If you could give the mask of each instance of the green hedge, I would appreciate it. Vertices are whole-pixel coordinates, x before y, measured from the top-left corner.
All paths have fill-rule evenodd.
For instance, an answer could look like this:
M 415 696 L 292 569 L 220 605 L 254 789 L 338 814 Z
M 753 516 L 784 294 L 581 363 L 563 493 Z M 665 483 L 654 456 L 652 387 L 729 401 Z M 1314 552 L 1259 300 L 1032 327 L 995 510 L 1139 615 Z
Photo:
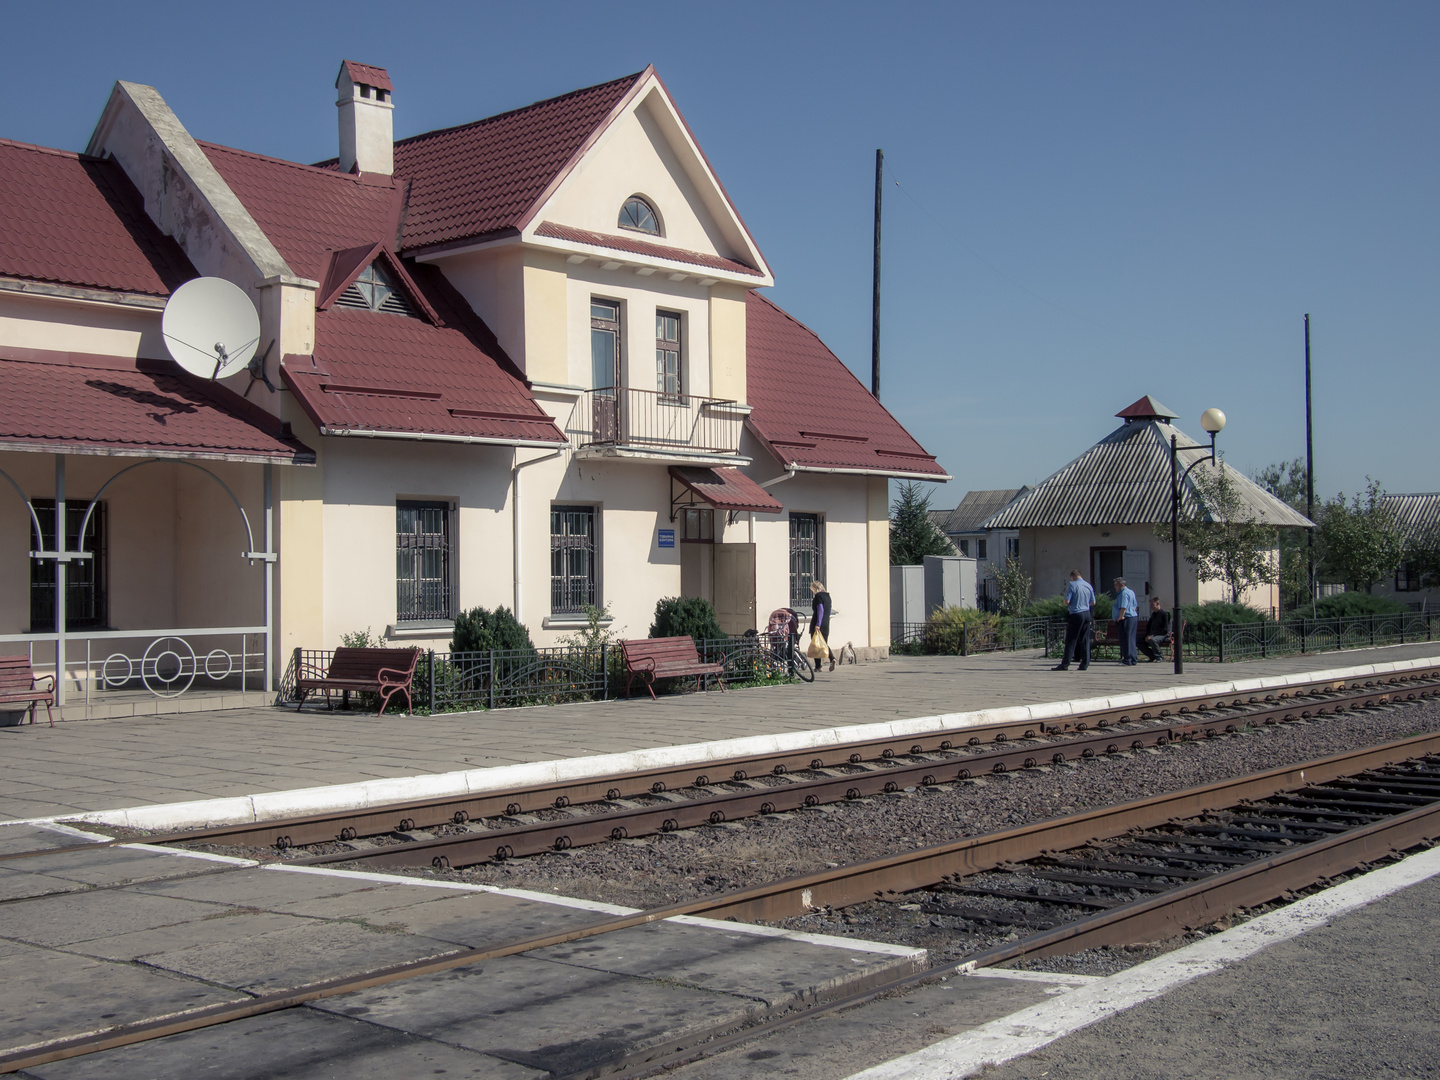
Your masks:
M 657 601 L 654 620 L 649 630 L 649 638 L 675 637 L 689 635 L 697 642 L 710 639 L 720 639 L 726 636 L 720 628 L 714 607 L 708 600 L 692 597 L 669 597 Z

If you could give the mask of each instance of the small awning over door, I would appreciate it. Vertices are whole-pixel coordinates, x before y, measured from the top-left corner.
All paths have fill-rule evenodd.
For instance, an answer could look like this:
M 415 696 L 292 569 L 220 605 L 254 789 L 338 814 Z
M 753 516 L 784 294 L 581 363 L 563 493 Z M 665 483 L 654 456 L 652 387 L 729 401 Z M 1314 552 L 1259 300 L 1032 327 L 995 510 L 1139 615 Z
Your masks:
M 750 511 L 762 513 L 781 513 L 784 507 L 758 484 L 735 467 L 704 468 L 675 466 L 669 469 L 671 477 L 701 501 L 721 511 Z

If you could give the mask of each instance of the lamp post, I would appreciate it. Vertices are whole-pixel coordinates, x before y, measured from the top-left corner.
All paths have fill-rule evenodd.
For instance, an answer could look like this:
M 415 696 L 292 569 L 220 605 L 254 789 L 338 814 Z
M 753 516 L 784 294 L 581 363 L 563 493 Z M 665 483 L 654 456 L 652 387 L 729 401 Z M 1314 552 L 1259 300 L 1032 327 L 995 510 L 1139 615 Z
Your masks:
M 1172 432 L 1170 443 L 1170 455 L 1172 498 L 1172 584 L 1174 591 L 1174 604 L 1171 630 L 1174 671 L 1176 675 L 1183 674 L 1182 627 L 1181 605 L 1179 595 L 1180 578 L 1179 567 L 1178 521 L 1180 510 L 1180 492 L 1184 479 L 1195 466 L 1203 462 L 1216 460 L 1215 447 L 1215 436 L 1225 427 L 1226 419 L 1224 412 L 1217 408 L 1209 408 L 1201 415 L 1201 426 L 1210 436 L 1209 453 L 1193 462 L 1181 473 L 1178 468 L 1177 436 Z

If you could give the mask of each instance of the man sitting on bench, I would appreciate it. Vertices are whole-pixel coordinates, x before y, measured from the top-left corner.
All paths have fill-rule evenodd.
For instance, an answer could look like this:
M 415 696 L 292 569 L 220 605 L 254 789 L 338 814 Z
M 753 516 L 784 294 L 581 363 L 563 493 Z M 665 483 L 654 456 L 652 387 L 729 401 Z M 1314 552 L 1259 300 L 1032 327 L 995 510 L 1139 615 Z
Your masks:
M 1155 662 L 1161 659 L 1159 645 L 1170 645 L 1170 616 L 1163 606 L 1159 596 L 1152 596 L 1148 624 L 1143 636 L 1142 649 L 1145 653 L 1149 662 Z

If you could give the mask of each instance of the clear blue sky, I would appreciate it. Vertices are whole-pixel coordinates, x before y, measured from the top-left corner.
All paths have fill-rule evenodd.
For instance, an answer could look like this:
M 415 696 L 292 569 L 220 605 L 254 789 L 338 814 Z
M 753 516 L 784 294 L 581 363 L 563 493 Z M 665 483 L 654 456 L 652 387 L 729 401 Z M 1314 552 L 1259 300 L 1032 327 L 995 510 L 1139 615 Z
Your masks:
M 342 57 L 386 66 L 395 82 L 397 136 L 460 123 L 656 64 L 777 274 L 774 299 L 811 326 L 868 383 L 873 152 L 886 149 L 883 400 L 956 478 L 935 493 L 935 506 L 953 505 L 968 489 L 1036 483 L 1113 428 L 1112 413 L 1146 392 L 1175 409 L 1194 436 L 1204 407 L 1224 407 L 1231 423 L 1220 439 L 1230 462 L 1246 471 L 1304 453 L 1302 314 L 1312 313 L 1318 492 L 1353 491 L 1371 474 L 1393 491 L 1439 490 L 1434 322 L 1440 255 L 1440 4 L 990 4 L 426 4 L 393 2 L 198 4 L 9 4 L 0 137 L 82 149 L 116 78 L 154 84 L 195 136 L 305 162 L 336 153 L 333 78 Z

